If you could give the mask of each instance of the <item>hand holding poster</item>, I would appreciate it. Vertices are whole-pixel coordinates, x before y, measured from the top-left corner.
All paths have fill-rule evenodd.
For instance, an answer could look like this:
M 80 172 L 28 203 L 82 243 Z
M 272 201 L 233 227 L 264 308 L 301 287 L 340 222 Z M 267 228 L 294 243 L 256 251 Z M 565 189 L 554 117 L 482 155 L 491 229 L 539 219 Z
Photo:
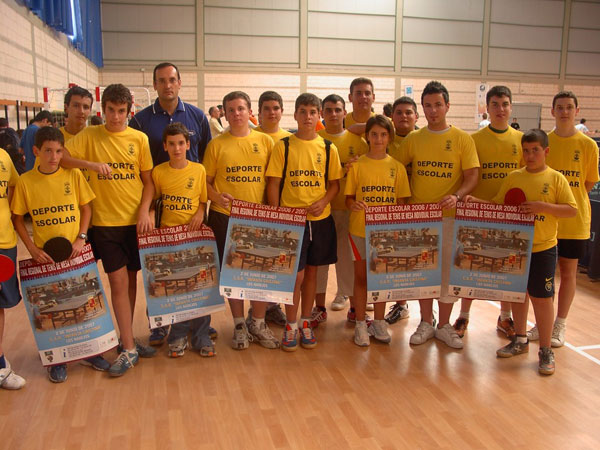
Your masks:
M 147 303 L 148 313 L 151 328 L 182 322 L 206 315 L 225 309 L 225 304 L 218 291 L 219 277 L 219 260 L 214 235 L 211 229 L 205 225 L 198 231 L 189 232 L 186 224 L 178 226 L 156 229 L 149 233 L 138 236 L 138 244 Z
M 450 290 L 449 295 L 459 297 L 516 302 L 524 302 L 526 293 L 534 231 L 534 216 L 520 213 L 518 206 L 501 205 L 482 203 L 458 203 L 454 228 L 453 262 L 450 275 Z
M 380 206 L 368 208 L 365 214 L 367 254 L 367 298 L 369 303 L 414 299 L 425 299 L 439 296 L 441 281 L 441 265 L 439 260 L 442 246 L 442 209 L 436 204 L 414 204 L 410 205 Z
M 222 266 L 220 293 L 229 298 L 256 301 L 279 302 L 286 304 L 293 304 L 293 294 L 306 219 L 306 210 L 298 208 L 278 207 L 233 200 L 224 253 L 224 262 Z
M 20 261 L 19 266 L 22 292 L 26 308 L 43 365 L 52 365 L 65 363 L 97 355 L 109 350 L 117 345 L 118 341 L 108 305 L 90 245 L 85 245 L 82 254 L 78 257 L 54 264 L 38 264 L 32 259 Z

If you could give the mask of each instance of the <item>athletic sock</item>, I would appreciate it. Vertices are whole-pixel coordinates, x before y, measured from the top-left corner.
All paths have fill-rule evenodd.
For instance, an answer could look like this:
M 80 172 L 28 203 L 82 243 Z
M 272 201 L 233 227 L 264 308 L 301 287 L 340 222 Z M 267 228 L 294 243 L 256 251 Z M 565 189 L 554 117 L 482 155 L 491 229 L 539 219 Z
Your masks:
M 243 324 L 244 322 L 244 317 L 235 317 L 233 318 L 234 326 L 237 326 L 239 324 Z
M 526 335 L 525 336 L 521 335 L 516 335 L 516 342 L 519 343 L 527 343 L 528 341 L 528 339 Z
M 555 321 L 555 324 L 561 324 L 566 325 L 566 320 L 568 319 L 564 318 L 557 317 Z
M 293 330 L 297 330 L 298 328 L 298 323 L 296 322 L 287 322 L 287 325 Z
M 500 318 L 501 316 L 501 320 L 506 320 L 511 318 L 511 311 L 501 311 Z
M 461 311 L 459 315 L 459 318 L 463 318 L 468 320 L 470 316 L 470 312 L 465 312 Z

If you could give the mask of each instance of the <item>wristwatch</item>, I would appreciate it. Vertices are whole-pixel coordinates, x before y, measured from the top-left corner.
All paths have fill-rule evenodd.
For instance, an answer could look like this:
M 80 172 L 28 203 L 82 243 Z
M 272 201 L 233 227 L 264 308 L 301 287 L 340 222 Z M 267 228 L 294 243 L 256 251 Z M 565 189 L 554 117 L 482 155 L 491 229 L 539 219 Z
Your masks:
M 457 202 L 460 201 L 461 201 L 462 197 L 457 193 L 452 194 L 457 198 Z
M 88 237 L 89 236 L 85 233 L 80 233 L 77 237 L 85 241 L 87 241 Z

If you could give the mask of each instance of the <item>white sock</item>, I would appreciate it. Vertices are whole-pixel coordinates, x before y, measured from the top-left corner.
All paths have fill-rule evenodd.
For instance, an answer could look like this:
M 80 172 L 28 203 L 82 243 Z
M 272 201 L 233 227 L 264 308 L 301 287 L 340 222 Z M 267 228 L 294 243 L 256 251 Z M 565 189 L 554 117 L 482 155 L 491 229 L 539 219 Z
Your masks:
M 459 315 L 459 318 L 463 318 L 468 320 L 470 315 L 470 312 L 465 312 L 461 311 Z
M 265 322 L 265 318 L 257 318 L 253 317 L 252 319 L 254 324 L 260 328 L 261 324 Z
M 556 317 L 555 324 L 561 324 L 566 325 L 566 320 L 568 319 L 564 318 Z
M 233 317 L 234 326 L 238 326 L 236 325 L 240 324 L 244 323 L 244 317 Z
M 528 340 L 526 336 L 516 336 L 516 342 L 519 343 L 527 343 L 527 339 Z
M 298 329 L 298 325 L 297 322 L 287 322 L 287 326 L 288 324 L 292 330 Z
M 511 311 L 502 311 L 501 309 L 501 315 L 500 313 L 501 320 L 506 320 L 511 318 Z

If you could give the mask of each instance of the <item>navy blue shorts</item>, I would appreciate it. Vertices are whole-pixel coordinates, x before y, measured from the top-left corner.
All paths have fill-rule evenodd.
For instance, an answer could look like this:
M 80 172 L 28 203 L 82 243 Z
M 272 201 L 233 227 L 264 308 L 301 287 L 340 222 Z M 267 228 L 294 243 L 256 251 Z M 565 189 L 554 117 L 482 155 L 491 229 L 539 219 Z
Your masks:
M 307 221 L 305 228 L 298 268 L 298 271 L 303 270 L 306 265 L 317 266 L 335 264 L 337 261 L 337 238 L 334 220 L 331 215 L 324 219 L 316 221 Z
M 0 283 L 0 308 L 11 308 L 17 305 L 20 301 L 21 297 L 17 275 L 18 268 L 17 259 L 17 247 L 6 249 L 0 249 L 0 254 L 10 257 L 15 265 L 15 272 L 11 278 L 8 281 Z
M 558 256 L 569 259 L 579 259 L 584 257 L 586 252 L 587 248 L 588 239 L 558 239 Z
M 528 280 L 527 291 L 531 297 L 542 298 L 550 298 L 554 296 L 555 280 L 555 274 L 557 258 L 557 249 L 556 246 L 546 250 L 532 253 Z

